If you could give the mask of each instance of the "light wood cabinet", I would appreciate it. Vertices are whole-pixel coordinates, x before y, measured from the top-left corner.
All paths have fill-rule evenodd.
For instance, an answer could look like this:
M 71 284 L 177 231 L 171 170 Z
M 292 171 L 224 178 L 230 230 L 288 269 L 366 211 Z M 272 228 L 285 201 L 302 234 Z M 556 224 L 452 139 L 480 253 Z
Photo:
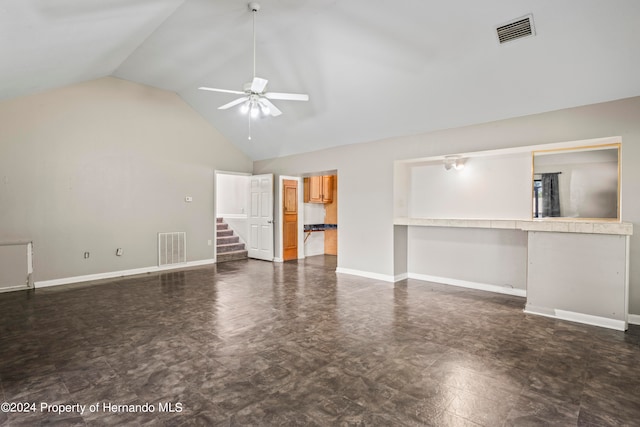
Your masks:
M 317 176 L 306 178 L 304 180 L 304 203 L 331 203 L 333 200 L 333 176 L 328 175 L 326 176 Z

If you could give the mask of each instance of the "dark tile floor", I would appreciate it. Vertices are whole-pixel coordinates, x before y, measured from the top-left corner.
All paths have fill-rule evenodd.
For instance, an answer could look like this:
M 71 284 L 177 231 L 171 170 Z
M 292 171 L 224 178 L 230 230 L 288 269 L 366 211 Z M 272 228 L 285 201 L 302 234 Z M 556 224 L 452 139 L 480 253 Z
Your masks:
M 640 425 L 640 331 L 637 326 L 624 333 L 523 314 L 524 299 L 410 280 L 392 284 L 334 273 L 335 257 L 320 257 L 284 264 L 247 260 L 188 270 L 0 295 L 0 399 L 28 412 L 0 412 L 0 425 L 380 425 L 501 426 Z M 84 415 L 75 408 L 49 407 L 74 411 L 61 414 L 42 412 L 41 405 L 86 404 Z M 119 405 L 139 412 L 108 412 L 107 404 Z M 18 407 L 24 403 L 36 403 L 36 409 Z

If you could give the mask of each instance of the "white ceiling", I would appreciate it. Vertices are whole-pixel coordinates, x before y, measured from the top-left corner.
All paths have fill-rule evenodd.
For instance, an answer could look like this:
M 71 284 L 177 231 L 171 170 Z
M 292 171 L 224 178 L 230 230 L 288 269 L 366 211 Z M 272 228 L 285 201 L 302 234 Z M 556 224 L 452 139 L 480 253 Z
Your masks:
M 412 0 L 379 1 L 363 0 L 263 0 L 257 16 L 257 75 L 269 80 L 268 91 L 309 93 L 310 102 L 273 101 L 285 114 L 255 121 L 252 126 L 253 140 L 248 140 L 248 119 L 236 109 L 221 111 L 217 107 L 234 99 L 236 95 L 198 91 L 201 85 L 240 90 L 252 77 L 252 17 L 244 0 L 3 0 L 0 4 L 0 99 L 7 99 L 109 75 L 176 92 L 231 141 L 255 160 L 402 135 L 407 135 L 640 95 L 640 0 L 460 0 L 454 1 Z M 494 27 L 529 13 L 533 13 L 537 36 L 498 45 Z

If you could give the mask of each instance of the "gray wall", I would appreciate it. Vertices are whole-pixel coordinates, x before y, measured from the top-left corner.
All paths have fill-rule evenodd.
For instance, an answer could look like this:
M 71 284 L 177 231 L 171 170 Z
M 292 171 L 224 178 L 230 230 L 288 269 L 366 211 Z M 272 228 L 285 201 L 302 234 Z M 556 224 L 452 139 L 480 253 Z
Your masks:
M 640 190 L 640 96 L 627 99 L 465 127 L 419 135 L 400 137 L 255 162 L 254 172 L 294 175 L 308 171 L 336 169 L 340 176 L 339 198 L 340 202 L 338 244 L 338 267 L 385 275 L 391 277 L 399 271 L 394 268 L 393 183 L 393 161 L 397 160 L 475 151 L 616 136 L 622 136 L 622 219 L 637 226 L 640 221 L 640 198 L 636 197 Z M 640 235 L 631 237 L 631 267 L 630 312 L 640 314 Z
M 408 271 L 415 274 L 439 277 L 507 288 L 525 290 L 527 274 L 527 233 L 520 230 L 465 228 L 408 227 Z
M 7 288 L 20 287 L 26 287 L 28 278 L 28 269 L 27 244 L 12 245 L 0 246 L 0 291 Z
M 106 78 L 0 103 L 0 240 L 34 240 L 34 279 L 38 281 L 157 266 L 157 231 L 187 231 L 187 261 L 213 259 L 213 249 L 206 241 L 214 238 L 214 169 L 250 172 L 253 163 L 175 94 L 114 78 Z M 125 256 L 115 257 L 115 248 L 123 248 Z M 193 203 L 184 203 L 186 195 L 193 197 Z M 85 251 L 92 253 L 89 259 L 82 259 Z

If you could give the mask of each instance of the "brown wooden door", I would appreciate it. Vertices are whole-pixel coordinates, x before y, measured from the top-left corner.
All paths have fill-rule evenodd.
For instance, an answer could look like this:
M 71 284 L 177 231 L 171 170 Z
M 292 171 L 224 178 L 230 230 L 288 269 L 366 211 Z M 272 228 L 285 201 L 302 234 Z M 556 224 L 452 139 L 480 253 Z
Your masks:
M 298 213 L 297 209 L 298 205 L 298 182 L 295 180 L 283 180 L 283 260 L 285 261 L 299 258 L 297 245 L 298 239 L 298 223 L 297 219 Z

